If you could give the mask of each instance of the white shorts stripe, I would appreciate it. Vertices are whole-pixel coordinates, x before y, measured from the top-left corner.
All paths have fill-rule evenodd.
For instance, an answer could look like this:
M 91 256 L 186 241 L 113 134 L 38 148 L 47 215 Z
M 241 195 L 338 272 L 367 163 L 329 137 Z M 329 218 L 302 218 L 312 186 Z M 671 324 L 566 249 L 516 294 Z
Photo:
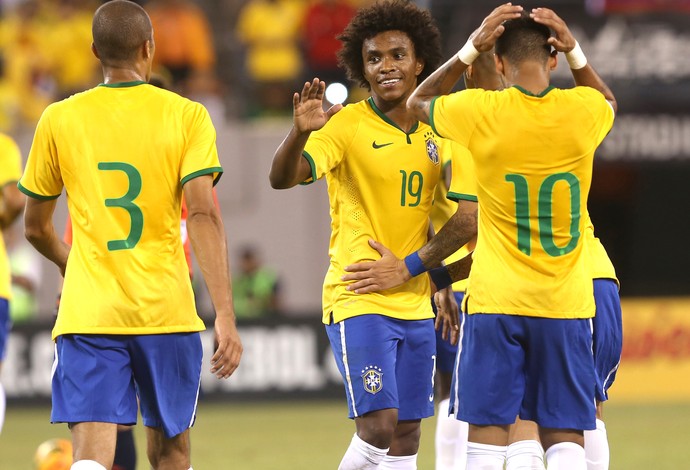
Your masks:
M 350 374 L 347 353 L 347 347 L 345 337 L 345 321 L 340 322 L 340 334 L 342 353 L 342 357 L 345 373 L 349 396 L 351 401 L 354 417 L 358 417 L 359 415 L 357 411 L 356 406 L 352 382 Z

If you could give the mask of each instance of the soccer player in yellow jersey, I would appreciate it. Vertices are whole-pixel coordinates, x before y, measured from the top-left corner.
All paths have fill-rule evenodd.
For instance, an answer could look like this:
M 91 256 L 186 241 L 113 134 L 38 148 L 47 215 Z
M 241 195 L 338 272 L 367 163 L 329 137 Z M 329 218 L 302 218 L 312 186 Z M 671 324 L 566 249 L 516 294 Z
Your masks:
M 458 417 L 470 423 L 467 469 L 503 469 L 509 428 L 516 416 L 538 423 L 549 469 L 586 469 L 583 430 L 595 429 L 594 391 L 596 382 L 592 349 L 591 318 L 594 314 L 592 276 L 582 241 L 594 151 L 611 128 L 616 105 L 613 95 L 588 62 L 566 25 L 551 9 L 539 8 L 526 12 L 520 5 L 505 4 L 492 11 L 459 52 L 419 86 L 407 103 L 419 119 L 430 122 L 440 135 L 467 146 L 473 157 L 477 174 L 479 213 L 479 233 L 464 306 L 469 315 L 463 329 L 462 351 L 458 361 L 459 404 Z M 472 90 L 446 95 L 479 53 L 495 47 L 496 68 L 511 88 L 499 92 Z M 551 48 L 566 54 L 577 87 L 565 91 L 550 87 L 550 72 L 558 62 Z M 422 251 L 407 259 L 412 274 L 426 270 Z
M 118 424 L 133 425 L 137 419 L 137 397 L 147 434 L 149 460 L 153 468 L 191 469 L 189 429 L 194 421 L 202 363 L 200 333 L 205 327 L 196 312 L 179 229 L 183 187 L 188 210 L 187 229 L 216 311 L 215 330 L 218 346 L 211 360 L 211 371 L 219 378 L 228 378 L 238 366 L 242 350 L 234 319 L 224 228 L 211 191 L 222 172 L 217 155 L 215 132 L 207 111 L 199 104 L 148 84 L 155 45 L 149 17 L 141 6 L 127 0 L 113 0 L 99 7 L 94 14 L 92 50 L 101 63 L 105 83 L 47 107 L 39 121 L 26 168 L 18 187 L 29 196 L 25 214 L 25 234 L 36 249 L 57 265 L 64 276 L 62 296 L 53 335 L 56 342 L 51 421 L 70 423 L 76 470 L 101 470 L 112 467 Z M 57 235 L 51 220 L 57 200 L 64 187 L 72 220 L 73 242 L 71 249 Z
M 273 188 L 284 189 L 325 177 L 328 187 L 332 227 L 329 253 L 330 263 L 323 290 L 323 321 L 344 382 L 350 417 L 355 420 L 356 432 L 340 464 L 340 469 L 415 469 L 422 419 L 432 415 L 434 410 L 433 381 L 435 353 L 435 342 L 429 280 L 422 276 L 403 287 L 369 295 L 358 295 L 346 289 L 347 283 L 341 280 L 346 265 L 376 258 L 377 252 L 368 243 L 369 238 L 380 240 L 401 256 L 420 247 L 426 242 L 434 190 L 440 176 L 440 154 L 447 151 L 446 144 L 435 136 L 430 127 L 411 117 L 405 103 L 419 81 L 430 74 L 441 60 L 439 33 L 429 13 L 410 2 L 396 0 L 380 2 L 359 11 L 339 38 L 344 43 L 339 57 L 350 78 L 370 90 L 372 97 L 351 105 L 323 110 L 324 83 L 317 78 L 305 84 L 301 92 L 294 95 L 294 126 L 275 153 L 269 177 Z
M 5 230 L 14 222 L 24 206 L 24 196 L 18 189 L 16 183 L 21 176 L 21 156 L 19 148 L 12 138 L 7 135 L 0 133 L 0 230 Z M 9 261 L 3 238 L 0 233 L 0 374 L 6 350 L 6 343 L 9 336 L 11 325 L 10 315 L 11 277 Z M 4 422 L 6 399 L 4 389 L 0 382 L 0 433 Z
M 477 228 L 476 217 L 477 210 L 476 181 L 474 167 L 468 150 L 454 144 L 453 148 L 452 161 L 445 162 L 443 177 L 437 188 L 431 218 L 435 231 L 439 232 L 446 223 L 461 214 L 467 215 L 454 227 L 452 222 L 446 230 L 453 227 L 457 243 L 463 243 L 467 239 L 471 240 L 444 261 L 449 264 L 462 258 L 475 248 Z M 463 469 L 465 465 L 468 427 L 467 423 L 456 419 L 449 412 L 451 389 L 451 379 L 458 347 L 442 337 L 443 329 L 437 329 L 437 393 L 439 400 L 435 445 L 436 455 L 436 470 Z M 467 70 L 464 77 L 466 88 L 499 89 L 503 87 L 500 76 L 496 73 L 492 54 L 483 52 Z M 452 285 L 458 306 L 462 304 L 467 282 L 462 280 Z

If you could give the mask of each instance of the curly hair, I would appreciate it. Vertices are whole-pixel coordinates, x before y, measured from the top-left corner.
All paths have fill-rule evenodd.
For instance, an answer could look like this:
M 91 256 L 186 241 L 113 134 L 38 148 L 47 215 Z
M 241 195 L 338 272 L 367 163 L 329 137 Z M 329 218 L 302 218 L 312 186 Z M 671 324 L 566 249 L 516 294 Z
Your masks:
M 385 0 L 376 3 L 369 7 L 359 10 L 342 33 L 337 38 L 344 44 L 337 54 L 339 66 L 346 70 L 348 78 L 354 82 L 358 82 L 361 87 L 371 89 L 369 84 L 364 75 L 364 65 L 362 57 L 362 49 L 364 41 L 370 39 L 383 32 L 395 30 L 401 31 L 407 34 L 414 46 L 416 56 L 424 61 L 424 67 L 418 79 L 420 83 L 427 77 L 440 65 L 442 58 L 440 35 L 439 29 L 429 11 L 420 8 L 410 1 L 402 0 Z

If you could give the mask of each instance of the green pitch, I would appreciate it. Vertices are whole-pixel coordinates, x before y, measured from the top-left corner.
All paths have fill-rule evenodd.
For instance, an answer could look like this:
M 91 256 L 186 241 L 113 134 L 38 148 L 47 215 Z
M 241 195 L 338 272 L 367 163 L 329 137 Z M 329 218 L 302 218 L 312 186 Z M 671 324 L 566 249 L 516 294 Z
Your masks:
M 354 424 L 347 419 L 345 403 L 336 402 L 228 403 L 200 403 L 197 422 L 192 431 L 192 460 L 195 470 L 272 470 L 336 469 L 354 431 Z M 604 410 L 612 454 L 611 470 L 676 470 L 690 467 L 690 451 L 687 446 L 688 426 L 690 422 L 690 404 L 650 406 L 610 405 Z M 0 438 L 0 470 L 32 470 L 32 454 L 40 442 L 53 437 L 70 437 L 66 425 L 49 425 L 49 408 L 12 407 L 8 410 L 4 428 Z M 433 454 L 434 418 L 424 421 L 418 465 L 419 470 L 433 470 Z M 146 461 L 143 430 L 139 427 L 134 430 L 138 443 L 140 470 L 149 469 Z

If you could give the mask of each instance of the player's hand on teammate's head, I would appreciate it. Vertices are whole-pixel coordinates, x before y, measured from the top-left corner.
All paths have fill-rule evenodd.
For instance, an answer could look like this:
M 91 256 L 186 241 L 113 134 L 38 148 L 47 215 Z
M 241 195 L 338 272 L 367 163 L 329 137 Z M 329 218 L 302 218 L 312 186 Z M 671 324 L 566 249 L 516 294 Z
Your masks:
M 369 240 L 369 245 L 378 251 L 381 256 L 380 260 L 362 262 L 347 266 L 343 269 L 348 273 L 340 278 L 344 281 L 355 281 L 347 286 L 347 291 L 353 291 L 358 294 L 362 294 L 380 291 L 397 287 L 405 283 L 411 276 L 404 261 L 399 259 L 386 247 L 382 244 L 374 240 Z
M 311 82 L 305 82 L 301 92 L 293 94 L 293 123 L 296 130 L 301 133 L 309 132 L 317 130 L 323 127 L 330 118 L 343 107 L 339 104 L 334 105 L 324 112 L 323 107 L 324 97 L 325 95 L 326 83 L 315 77 Z
M 211 371 L 218 379 L 227 379 L 238 368 L 243 351 L 243 347 L 234 320 L 227 317 L 218 316 L 215 321 L 215 341 L 216 349 L 211 359 Z
M 508 20 L 518 18 L 521 16 L 523 10 L 522 6 L 506 3 L 494 9 L 484 20 L 478 29 L 474 31 L 470 37 L 475 48 L 480 52 L 485 52 L 492 49 L 498 37 L 502 34 L 505 29 L 503 23 Z
M 567 25 L 553 10 L 546 8 L 536 8 L 531 10 L 530 17 L 536 22 L 542 24 L 548 27 L 554 32 L 554 36 L 548 39 L 548 43 L 557 51 L 565 53 L 572 51 L 576 44 L 576 40 Z

